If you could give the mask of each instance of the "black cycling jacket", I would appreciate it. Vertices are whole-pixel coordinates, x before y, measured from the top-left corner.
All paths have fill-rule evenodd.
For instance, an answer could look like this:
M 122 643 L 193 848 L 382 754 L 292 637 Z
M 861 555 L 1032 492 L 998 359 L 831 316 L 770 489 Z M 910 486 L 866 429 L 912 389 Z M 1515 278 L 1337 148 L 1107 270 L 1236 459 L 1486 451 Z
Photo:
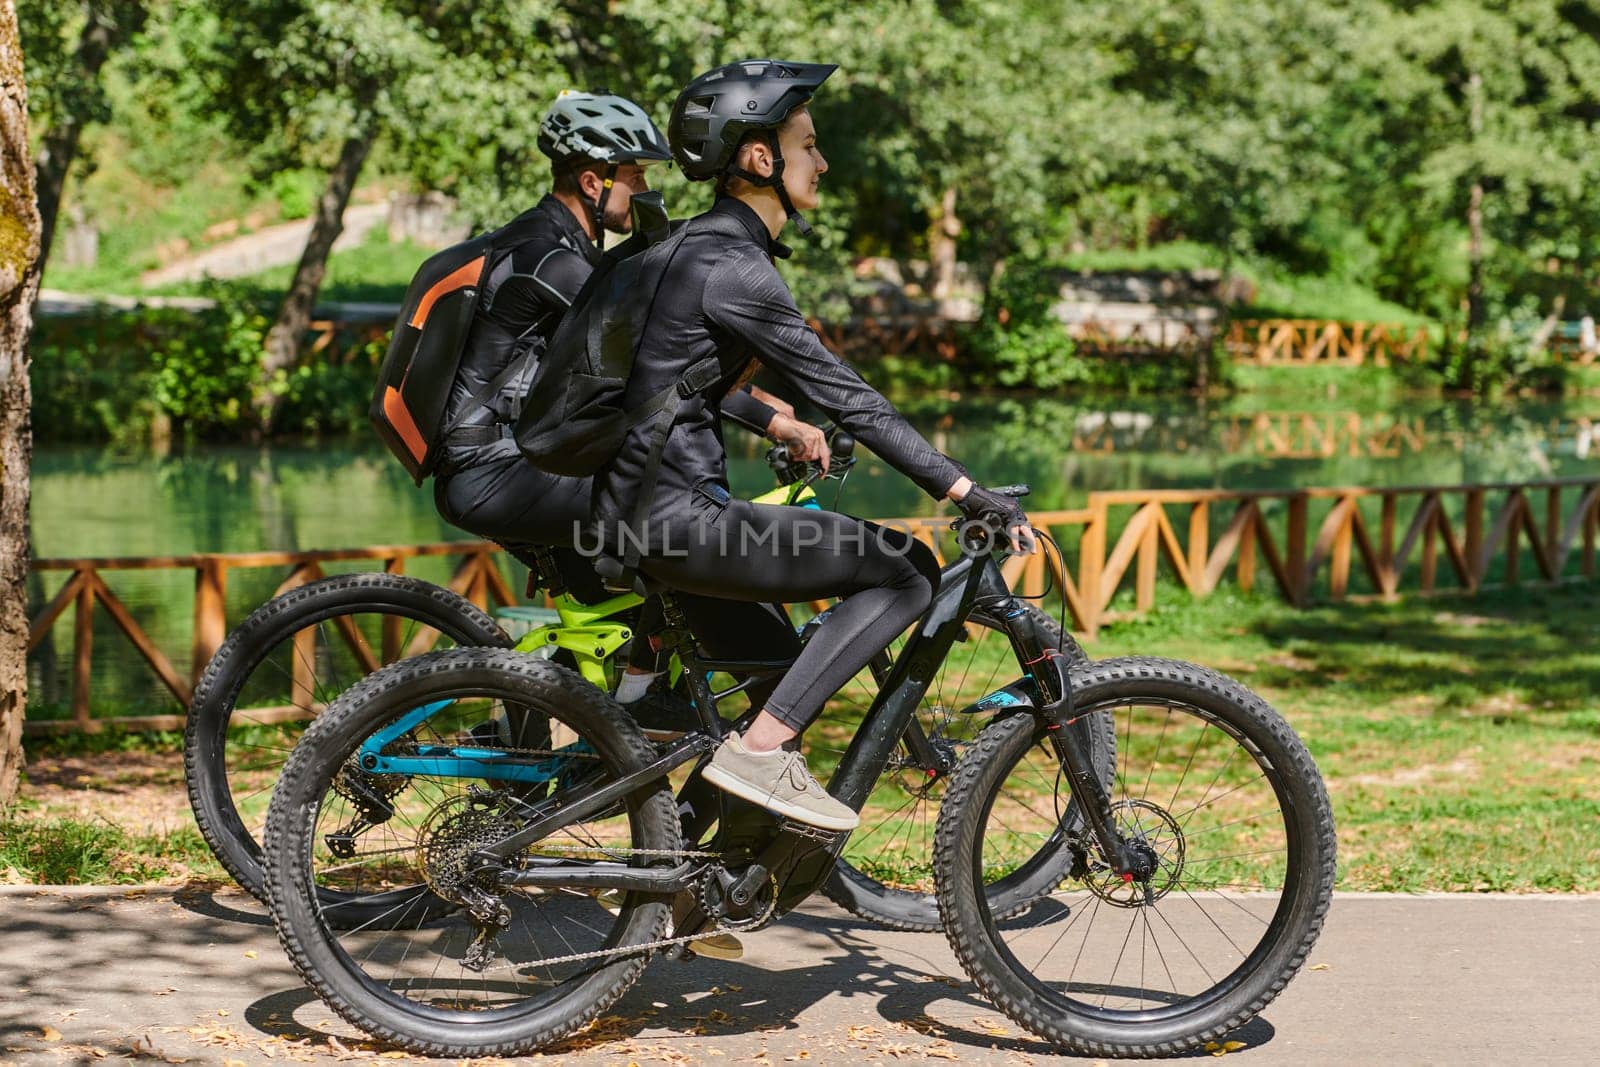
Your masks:
M 599 253 L 570 209 L 548 193 L 537 205 L 512 221 L 524 239 L 498 258 L 491 267 L 446 409 L 446 426 L 479 426 L 515 422 L 534 368 L 532 364 L 472 410 L 467 410 L 472 400 L 514 360 L 536 345 L 542 348 L 598 262 Z M 445 464 L 450 471 L 518 453 L 509 437 L 488 443 L 448 446 Z M 729 414 L 763 432 L 775 411 L 746 393 L 730 405 Z
M 937 499 L 965 473 L 958 463 L 934 449 L 883 397 L 825 347 L 803 318 L 771 257 L 787 258 L 790 249 L 773 240 L 757 213 L 735 198 L 723 198 L 709 211 L 689 221 L 682 244 L 653 248 L 630 297 L 653 301 L 624 397 L 625 406 L 638 407 L 678 381 L 689 366 L 711 355 L 720 361 L 722 380 L 685 406 L 668 438 L 648 521 L 654 524 L 684 515 L 691 490 L 709 482 L 727 490 L 726 461 L 719 419 L 728 389 L 744 379 L 756 359 L 793 387 L 874 452 Z M 619 523 L 631 522 L 647 454 L 649 423 L 631 429 L 617 458 L 595 475 L 594 515 L 609 541 Z

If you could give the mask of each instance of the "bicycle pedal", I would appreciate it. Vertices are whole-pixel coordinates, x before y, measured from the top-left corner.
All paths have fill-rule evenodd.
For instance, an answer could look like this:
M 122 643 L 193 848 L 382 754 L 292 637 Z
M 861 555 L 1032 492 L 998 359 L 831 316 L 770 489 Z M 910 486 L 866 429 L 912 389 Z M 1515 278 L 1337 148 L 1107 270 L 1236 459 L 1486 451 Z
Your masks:
M 789 819 L 780 817 L 778 823 L 781 832 L 788 833 L 825 843 L 831 844 L 840 839 L 848 831 L 831 831 Z

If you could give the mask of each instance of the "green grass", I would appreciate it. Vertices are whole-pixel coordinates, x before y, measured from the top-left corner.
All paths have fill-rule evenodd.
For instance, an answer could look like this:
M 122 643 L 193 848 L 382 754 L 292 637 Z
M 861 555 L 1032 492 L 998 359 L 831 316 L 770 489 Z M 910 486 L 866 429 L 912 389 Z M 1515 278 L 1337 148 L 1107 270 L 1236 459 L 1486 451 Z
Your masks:
M 1340 833 L 1340 888 L 1348 890 L 1600 891 L 1600 845 L 1593 832 L 1600 819 L 1600 584 L 1381 604 L 1325 605 L 1297 612 L 1273 598 L 1225 591 L 1197 602 L 1176 589 L 1160 588 L 1157 611 L 1111 625 L 1086 647 L 1092 657 L 1155 655 L 1195 661 L 1237 677 L 1280 710 L 1306 741 L 1327 782 Z M 60 883 L 223 877 L 191 826 L 168 834 L 138 834 L 103 821 L 48 818 L 22 807 L 0 822 L 0 879 Z M 853 861 L 898 884 L 923 886 L 928 872 L 923 837 L 933 824 L 926 805 L 909 803 L 919 784 L 913 779 L 882 782 L 869 803 L 870 822 L 852 848 Z M 946 672 L 938 705 L 956 708 L 1001 683 L 989 675 L 1003 669 L 1004 649 L 988 641 L 962 646 L 958 669 Z M 871 693 L 852 683 L 809 736 L 813 768 L 826 778 Z M 87 755 L 126 749 L 172 753 L 171 735 L 105 735 L 32 745 L 33 753 Z
M 111 823 L 64 818 L 30 818 L 24 809 L 0 821 L 0 882 L 40 884 L 130 884 L 193 879 L 226 880 L 226 874 L 212 856 L 193 825 L 166 834 L 132 834 Z
M 1174 593 L 1171 606 L 1106 630 L 1088 649 L 1093 657 L 1146 654 L 1194 660 L 1236 676 L 1281 710 L 1307 743 L 1327 780 L 1340 831 L 1340 888 L 1371 890 L 1532 891 L 1600 889 L 1600 843 L 1594 834 L 1600 802 L 1600 586 L 1455 599 L 1413 600 L 1391 605 L 1342 605 L 1297 612 L 1271 599 L 1222 593 L 1192 605 Z

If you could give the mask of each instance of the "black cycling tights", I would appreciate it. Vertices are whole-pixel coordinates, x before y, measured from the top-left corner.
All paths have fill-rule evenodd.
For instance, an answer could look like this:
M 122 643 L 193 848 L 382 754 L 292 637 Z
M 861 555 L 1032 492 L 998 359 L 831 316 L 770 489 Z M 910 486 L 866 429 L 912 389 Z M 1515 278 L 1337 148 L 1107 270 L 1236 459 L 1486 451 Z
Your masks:
M 794 603 L 843 596 L 766 702 L 766 709 L 788 727 L 801 732 L 816 719 L 825 703 L 927 608 L 939 583 L 939 568 L 931 551 L 907 533 L 830 511 L 758 504 L 736 499 L 723 504 L 697 491 L 681 518 L 651 529 L 649 548 L 639 568 L 651 578 L 688 593 L 733 600 Z

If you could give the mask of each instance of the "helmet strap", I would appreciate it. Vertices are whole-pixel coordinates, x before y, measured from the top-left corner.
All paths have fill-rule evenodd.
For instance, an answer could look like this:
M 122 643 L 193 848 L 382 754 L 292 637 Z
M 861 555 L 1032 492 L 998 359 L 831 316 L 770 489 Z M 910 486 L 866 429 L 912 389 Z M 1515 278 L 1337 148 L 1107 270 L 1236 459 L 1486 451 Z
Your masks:
M 785 163 L 775 133 L 767 139 L 773 158 L 773 169 L 771 175 L 763 177 L 734 164 L 729 165 L 727 173 L 758 187 L 774 187 L 781 206 L 790 222 L 794 224 L 801 237 L 810 238 L 814 231 L 799 211 L 795 208 L 783 182 Z
M 603 249 L 605 240 L 604 209 L 614 184 L 615 176 L 619 168 L 617 163 L 608 163 L 602 181 L 602 187 L 598 196 L 593 202 L 594 241 L 598 249 Z

